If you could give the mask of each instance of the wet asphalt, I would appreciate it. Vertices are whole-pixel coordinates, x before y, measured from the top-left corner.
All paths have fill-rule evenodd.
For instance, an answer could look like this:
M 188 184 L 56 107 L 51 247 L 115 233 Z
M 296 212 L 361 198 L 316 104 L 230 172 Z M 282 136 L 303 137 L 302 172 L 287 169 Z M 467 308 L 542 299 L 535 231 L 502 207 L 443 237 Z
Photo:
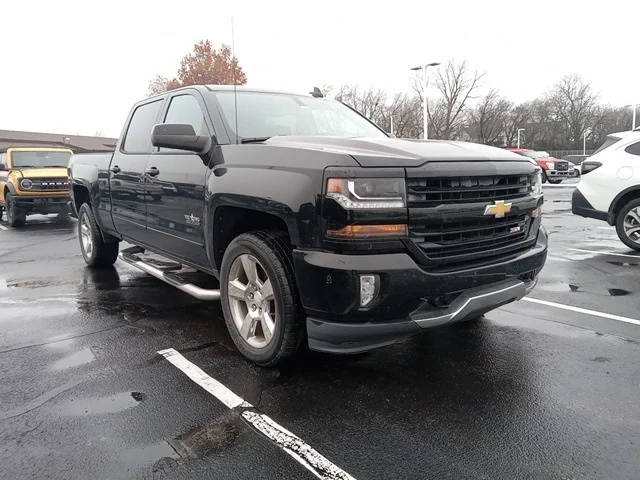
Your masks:
M 156 352 L 171 347 L 305 441 L 356 479 L 440 478 L 638 479 L 640 473 L 640 325 L 524 301 L 504 306 L 479 321 L 431 330 L 399 344 L 358 356 L 335 356 L 310 353 L 278 369 L 263 369 L 249 364 L 234 350 L 217 305 L 200 302 L 119 261 L 113 270 L 87 270 L 80 256 L 73 219 L 34 216 L 22 230 L 0 230 L 0 478 L 81 478 L 295 479 L 315 477 Z M 545 187 L 545 224 L 550 233 L 550 254 L 539 284 L 530 297 L 640 320 L 640 256 L 627 249 L 605 223 L 573 216 L 570 211 L 571 186 Z

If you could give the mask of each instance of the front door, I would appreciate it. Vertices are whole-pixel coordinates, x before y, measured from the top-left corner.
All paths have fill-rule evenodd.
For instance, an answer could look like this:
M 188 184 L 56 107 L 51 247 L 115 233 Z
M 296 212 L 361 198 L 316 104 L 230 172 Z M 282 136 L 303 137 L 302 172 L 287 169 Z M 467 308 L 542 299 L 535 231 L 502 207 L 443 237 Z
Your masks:
M 147 210 L 149 244 L 157 249 L 170 251 L 186 261 L 199 266 L 209 266 L 204 245 L 204 187 L 208 167 L 207 162 L 208 156 L 180 150 L 162 148 L 149 156 L 145 172 L 145 182 L 148 193 Z M 189 93 L 181 91 L 169 99 L 163 123 L 190 124 L 198 135 L 211 135 L 212 129 L 207 123 L 202 100 L 197 92 Z
M 120 150 L 115 152 L 110 167 L 109 178 L 112 206 L 112 217 L 116 230 L 122 235 L 145 244 L 147 240 L 146 224 L 147 208 L 147 194 L 144 175 L 145 168 L 151 151 L 151 130 L 158 120 L 164 100 L 160 99 L 149 103 L 139 105 L 132 113 Z

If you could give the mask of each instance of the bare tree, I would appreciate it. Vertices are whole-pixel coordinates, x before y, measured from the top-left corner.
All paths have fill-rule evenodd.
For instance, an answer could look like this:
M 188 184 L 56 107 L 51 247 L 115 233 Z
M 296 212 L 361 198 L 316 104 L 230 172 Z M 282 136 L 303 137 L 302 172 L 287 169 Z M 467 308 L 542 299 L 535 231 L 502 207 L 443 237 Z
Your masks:
M 501 145 L 504 141 L 504 130 L 507 119 L 512 107 L 512 103 L 500 96 L 498 90 L 492 89 L 469 111 L 468 118 L 468 132 L 472 139 L 484 144 L 495 145 Z
M 474 99 L 474 94 L 483 75 L 477 71 L 471 72 L 465 60 L 457 64 L 451 59 L 447 65 L 437 71 L 435 84 L 440 94 L 435 101 L 430 100 L 428 112 L 429 120 L 429 138 L 452 139 L 458 138 L 463 131 L 465 118 L 464 114 L 470 100 Z M 422 102 L 426 89 L 426 85 L 422 79 L 417 79 L 414 87 Z
M 516 146 L 517 132 L 519 128 L 524 128 L 531 115 L 531 103 L 522 103 L 511 108 L 505 118 L 503 129 L 504 139 L 505 146 Z
M 584 133 L 592 126 L 597 114 L 597 97 L 593 91 L 590 84 L 582 80 L 579 76 L 574 74 L 563 77 L 554 87 L 549 95 L 549 99 L 552 105 L 556 119 L 564 124 L 565 130 L 565 141 L 573 143 L 574 148 L 579 148 L 582 144 L 582 138 Z

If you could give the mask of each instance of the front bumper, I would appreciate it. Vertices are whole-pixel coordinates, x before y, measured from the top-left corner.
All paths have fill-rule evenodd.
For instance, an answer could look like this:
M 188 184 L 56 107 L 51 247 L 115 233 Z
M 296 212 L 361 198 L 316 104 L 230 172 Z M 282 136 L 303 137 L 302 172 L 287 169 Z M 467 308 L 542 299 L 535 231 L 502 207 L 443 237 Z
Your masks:
M 456 322 L 480 315 L 499 306 L 522 298 L 534 287 L 538 273 L 546 261 L 547 245 L 547 233 L 541 228 L 535 245 L 528 250 L 485 264 L 451 272 L 433 272 L 423 269 L 406 253 L 367 255 L 343 255 L 324 252 L 295 250 L 294 257 L 299 291 L 307 317 L 307 330 L 309 347 L 314 350 L 337 353 L 355 353 L 390 344 L 428 328 Z M 370 307 L 359 308 L 359 274 L 377 274 L 380 279 L 379 294 Z
M 70 199 L 70 194 L 62 195 L 40 195 L 18 196 L 14 197 L 16 206 L 19 208 L 24 209 L 31 213 L 44 213 L 42 214 L 52 213 L 67 212 Z

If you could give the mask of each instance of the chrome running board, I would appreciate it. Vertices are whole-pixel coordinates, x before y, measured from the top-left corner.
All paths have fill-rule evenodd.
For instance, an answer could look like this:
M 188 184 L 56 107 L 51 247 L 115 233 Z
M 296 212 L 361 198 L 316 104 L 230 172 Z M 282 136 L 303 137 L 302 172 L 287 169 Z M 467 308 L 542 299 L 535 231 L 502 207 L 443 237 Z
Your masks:
M 186 282 L 174 273 L 168 272 L 181 268 L 180 264 L 173 264 L 165 266 L 158 266 L 156 262 L 146 261 L 137 255 L 144 252 L 142 248 L 135 246 L 119 252 L 119 258 L 133 266 L 200 300 L 215 301 L 220 299 L 220 289 L 206 289 L 199 287 L 195 284 Z

